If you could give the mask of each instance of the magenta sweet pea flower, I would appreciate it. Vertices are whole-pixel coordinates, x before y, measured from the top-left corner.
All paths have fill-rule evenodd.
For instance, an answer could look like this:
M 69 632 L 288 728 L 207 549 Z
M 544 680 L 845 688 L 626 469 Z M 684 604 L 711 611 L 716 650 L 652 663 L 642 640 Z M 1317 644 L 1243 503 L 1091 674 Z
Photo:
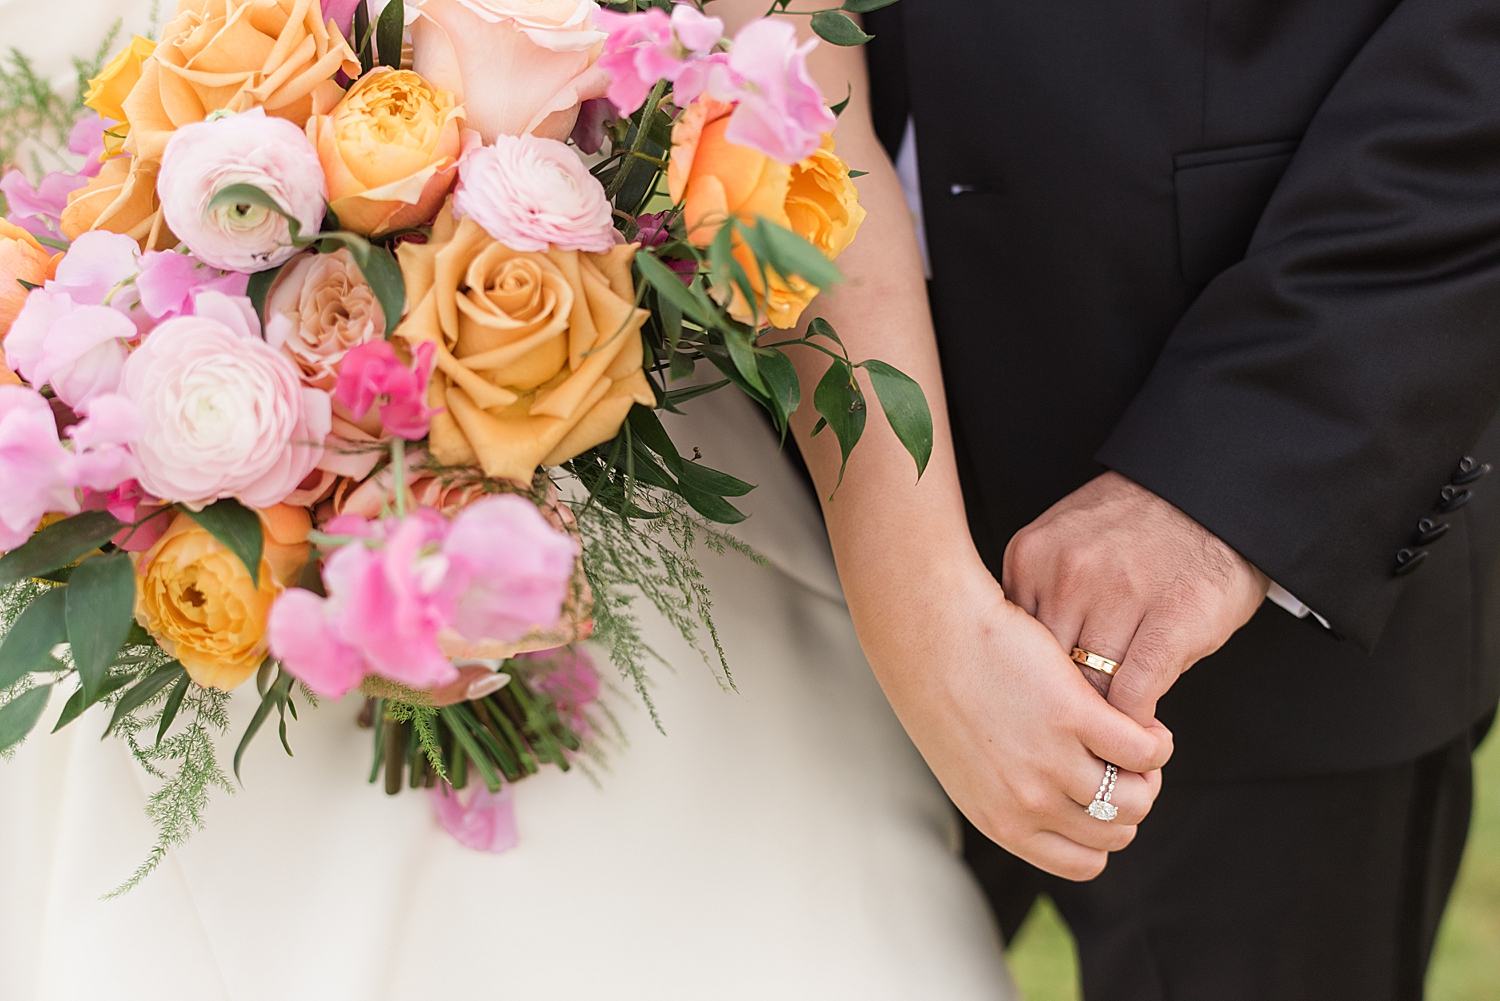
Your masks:
M 401 362 L 389 341 L 368 341 L 348 351 L 340 366 L 333 397 L 359 421 L 377 404 L 382 424 L 391 434 L 413 441 L 419 440 L 427 435 L 431 417 L 440 411 L 428 408 L 425 403 L 428 385 L 434 361 L 435 347 L 428 342 L 415 347 L 413 365 L 409 367 Z
M 455 607 L 451 625 L 464 638 L 476 643 L 486 640 L 516 641 L 536 627 L 556 623 L 566 599 L 580 546 L 573 537 L 554 528 L 532 502 L 515 495 L 502 494 L 485 497 L 473 503 L 456 517 L 442 548 L 453 568 L 468 577 Z

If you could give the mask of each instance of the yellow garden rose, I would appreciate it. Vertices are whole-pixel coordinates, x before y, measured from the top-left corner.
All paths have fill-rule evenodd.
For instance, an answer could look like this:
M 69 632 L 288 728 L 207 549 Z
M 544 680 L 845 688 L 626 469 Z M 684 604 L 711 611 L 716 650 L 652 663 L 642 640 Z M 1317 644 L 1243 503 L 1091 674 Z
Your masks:
M 309 556 L 307 537 L 311 525 L 307 510 L 283 504 L 260 512 L 264 533 L 264 550 L 257 588 L 239 558 L 187 514 L 178 514 L 164 536 L 138 559 L 137 620 L 168 654 L 176 658 L 199 686 L 231 690 L 253 675 L 267 654 L 266 621 L 272 603 L 283 588 L 296 582 Z
M 107 128 L 104 136 L 105 152 L 108 157 L 120 154 L 129 129 L 123 106 L 125 99 L 141 77 L 143 64 L 156 50 L 156 42 L 137 35 L 103 70 L 99 75 L 91 80 L 83 104 L 117 125 Z
M 344 229 L 373 236 L 425 223 L 433 217 L 453 183 L 463 146 L 463 111 L 450 92 L 433 86 L 412 71 L 377 67 L 358 81 L 329 115 L 315 115 L 307 124 L 307 133 L 317 149 L 328 183 L 331 205 Z M 477 133 L 468 132 L 475 146 L 479 141 Z
M 322 15 L 319 0 L 179 0 L 176 17 L 166 26 L 153 56 L 144 62 L 139 80 L 122 103 L 130 131 L 124 148 L 142 161 L 159 160 L 173 132 L 218 110 L 242 112 L 261 106 L 268 115 L 285 118 L 302 128 L 313 114 L 330 110 L 344 93 L 333 78 L 341 70 L 353 78 L 361 71 L 356 54 Z
M 53 275 L 54 266 L 51 254 L 27 231 L 0 217 L 0 341 L 4 338 L 25 303 L 28 292 L 20 282 L 38 286 Z
M 547 253 L 517 252 L 494 240 L 470 218 L 456 223 L 447 207 L 438 217 L 429 244 L 405 243 L 397 250 L 413 308 L 396 333 L 409 344 L 434 343 L 438 363 L 429 387 L 429 406 L 444 408 L 431 422 L 430 446 L 434 456 L 445 465 L 480 465 L 487 475 L 529 483 L 537 466 L 558 464 L 614 437 L 633 403 L 654 405 L 654 395 L 643 373 L 640 329 L 648 314 L 637 307 L 630 269 L 636 245 L 620 245 L 605 254 L 550 249 Z
M 668 175 L 670 198 L 682 204 L 690 242 L 707 247 L 726 221 L 732 217 L 753 225 L 759 216 L 792 230 L 833 260 L 852 242 L 866 214 L 845 163 L 835 155 L 832 136 L 825 136 L 821 148 L 801 163 L 788 167 L 752 149 L 727 142 L 725 134 L 733 106 L 705 97 L 698 100 L 680 116 L 673 130 L 673 146 Z M 730 314 L 746 324 L 761 319 L 780 329 L 795 326 L 803 310 L 821 290 L 796 276 L 782 276 L 767 268 L 768 292 L 751 250 L 736 235 L 733 254 L 745 270 L 757 298 L 754 312 L 737 289 L 731 291 Z

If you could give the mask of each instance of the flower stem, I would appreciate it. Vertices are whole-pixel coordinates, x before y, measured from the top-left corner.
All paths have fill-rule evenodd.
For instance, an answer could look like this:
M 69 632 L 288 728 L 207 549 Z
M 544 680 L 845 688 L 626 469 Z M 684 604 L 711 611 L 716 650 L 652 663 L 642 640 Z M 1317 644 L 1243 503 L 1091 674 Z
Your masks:
M 606 190 L 606 197 L 612 201 L 621 189 L 628 178 L 646 142 L 650 123 L 656 113 L 667 84 L 667 80 L 658 80 L 648 97 L 643 114 L 630 150 L 631 155 L 622 162 L 618 172 Z
M 398 435 L 392 437 L 391 444 L 393 487 L 397 517 L 403 517 L 407 514 L 408 500 L 405 459 L 405 440 Z

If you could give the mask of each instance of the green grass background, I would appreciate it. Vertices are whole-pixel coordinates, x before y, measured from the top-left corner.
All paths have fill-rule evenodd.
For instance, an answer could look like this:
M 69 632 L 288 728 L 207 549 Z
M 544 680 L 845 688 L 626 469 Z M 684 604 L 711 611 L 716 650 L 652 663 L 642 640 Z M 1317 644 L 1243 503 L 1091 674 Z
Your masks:
M 1427 1001 L 1496 1001 L 1500 996 L 1500 725 L 1475 756 L 1475 808 L 1470 838 L 1453 897 L 1441 927 L 1427 986 Z M 1043 897 L 1033 909 L 1008 951 L 1013 973 L 1027 1001 L 1080 1001 L 1075 942 L 1051 902 Z

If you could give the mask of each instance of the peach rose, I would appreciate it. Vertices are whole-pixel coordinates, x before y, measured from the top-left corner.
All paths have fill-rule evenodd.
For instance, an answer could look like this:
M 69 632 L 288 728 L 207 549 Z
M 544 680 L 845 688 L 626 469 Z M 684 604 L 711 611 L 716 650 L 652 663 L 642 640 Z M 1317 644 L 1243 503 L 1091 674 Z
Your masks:
M 307 536 L 312 524 L 305 509 L 281 505 L 257 512 L 262 520 L 264 544 L 258 588 L 239 558 L 187 514 L 178 514 L 160 540 L 137 559 L 136 619 L 170 656 L 175 657 L 199 686 L 231 690 L 253 675 L 267 654 L 266 619 L 273 600 L 283 589 L 296 583 L 309 555 Z
M 169 250 L 179 242 L 164 223 L 156 190 L 159 161 L 137 163 L 134 157 L 120 156 L 106 161 L 99 174 L 84 187 L 69 194 L 69 202 L 61 217 L 61 229 L 72 240 L 86 232 L 97 229 L 124 234 L 136 240 L 147 250 Z
M 444 465 L 480 465 L 488 476 L 530 483 L 537 466 L 557 464 L 614 437 L 633 403 L 654 405 L 654 394 L 643 373 L 640 329 L 648 314 L 636 306 L 630 268 L 636 245 L 620 245 L 601 255 L 577 251 L 517 252 L 490 238 L 472 218 L 457 222 L 445 207 L 427 244 L 404 243 L 398 250 L 412 308 L 395 334 L 414 347 L 425 341 L 436 346 L 437 367 L 429 386 L 429 406 L 444 409 L 431 420 L 430 448 Z
M 757 151 L 727 142 L 724 136 L 734 107 L 704 96 L 687 109 L 674 125 L 672 154 L 668 172 L 669 192 L 674 202 L 682 202 L 689 240 L 700 247 L 709 245 L 724 222 L 733 217 L 751 224 L 760 216 L 792 230 L 833 260 L 852 242 L 866 214 L 845 163 L 835 155 L 832 136 L 824 136 L 822 147 L 797 165 L 785 166 Z M 757 297 L 754 313 L 737 288 L 730 293 L 730 313 L 746 324 L 758 318 L 778 328 L 794 327 L 804 309 L 820 291 L 797 276 L 781 276 L 768 268 L 769 292 L 764 285 L 750 249 L 736 236 L 733 253 L 746 271 Z
M 595 66 L 607 35 L 594 24 L 595 0 L 407 0 L 415 56 L 413 68 L 434 85 L 452 91 L 465 106 L 469 124 L 490 143 L 499 135 L 535 134 L 559 140 L 568 138 L 581 101 L 603 96 L 609 77 Z
M 180 0 L 175 18 L 167 24 L 155 52 L 142 66 L 140 79 L 121 104 L 130 128 L 124 149 L 144 161 L 159 160 L 173 132 L 185 125 L 199 121 L 218 110 L 242 112 L 257 106 L 302 128 L 313 114 L 330 110 L 344 94 L 333 78 L 341 70 L 351 77 L 361 72 L 357 56 L 336 29 L 330 29 L 317 0 Z
M 331 206 L 344 229 L 372 236 L 423 224 L 434 216 L 455 179 L 459 156 L 480 144 L 478 133 L 461 129 L 465 113 L 449 91 L 430 85 L 413 71 L 377 67 L 358 81 L 330 114 L 312 117 L 306 131 L 316 147 L 328 181 Z
M 55 265 L 51 254 L 27 231 L 0 217 L 0 341 L 4 338 L 25 303 L 28 293 L 21 283 L 40 285 L 53 276 Z
M 330 254 L 305 254 L 289 263 L 275 279 L 266 301 L 265 340 L 294 362 L 304 385 L 331 393 L 337 383 L 338 367 L 350 348 L 385 336 L 385 318 L 380 305 L 348 250 L 342 248 Z M 372 411 L 360 422 L 335 400 L 332 413 L 332 430 L 317 468 L 323 473 L 287 500 L 311 503 L 322 499 L 331 488 L 334 474 L 360 479 L 368 475 L 384 451 L 377 447 L 384 438 L 378 412 Z

